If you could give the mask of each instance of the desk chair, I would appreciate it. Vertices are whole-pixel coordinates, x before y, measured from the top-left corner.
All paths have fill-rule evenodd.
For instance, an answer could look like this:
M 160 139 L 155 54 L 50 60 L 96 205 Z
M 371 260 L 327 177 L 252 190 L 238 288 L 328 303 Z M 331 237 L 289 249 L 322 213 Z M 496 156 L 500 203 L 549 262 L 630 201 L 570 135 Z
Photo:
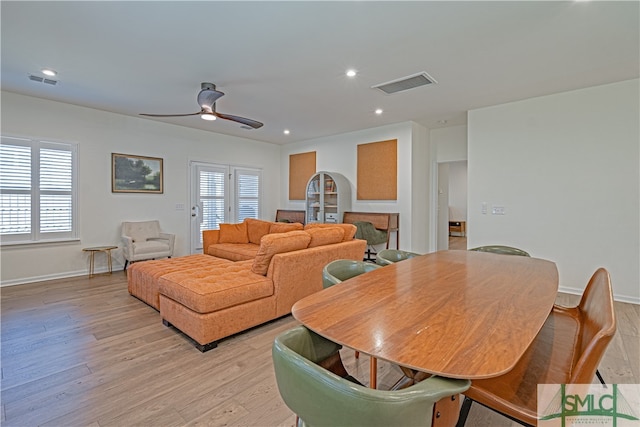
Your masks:
M 531 345 L 513 369 L 507 373 L 498 377 L 472 381 L 470 389 L 466 392 L 457 427 L 464 426 L 470 408 L 473 402 L 477 402 L 521 424 L 533 426 L 537 424 L 537 384 L 590 384 L 597 372 L 598 365 L 616 331 L 616 323 L 610 278 L 606 269 L 600 268 L 594 273 L 586 287 L 579 304 L 575 307 L 554 306 L 543 327 Z
M 353 223 L 357 228 L 355 238 L 365 240 L 367 241 L 366 261 L 373 261 L 372 255 L 376 255 L 374 246 L 388 242 L 388 232 L 386 231 L 376 229 L 371 222 L 361 221 L 357 221 Z
M 404 426 L 423 426 L 431 424 L 434 403 L 445 397 L 452 396 L 465 391 L 469 386 L 469 380 L 453 380 L 435 376 L 406 389 L 398 391 L 373 390 L 351 382 L 318 365 L 329 355 L 337 353 L 340 346 L 314 333 L 303 326 L 299 326 L 276 337 L 271 350 L 278 389 L 285 403 L 297 416 L 297 426 L 352 426 L 385 427 L 393 425 Z
M 323 269 L 323 288 L 327 288 L 343 281 L 357 276 L 364 273 L 380 268 L 381 266 L 368 262 L 342 259 L 330 262 Z M 377 360 L 371 356 L 370 363 L 370 388 L 376 388 L 377 378 Z M 359 353 L 357 350 L 354 357 L 359 358 Z

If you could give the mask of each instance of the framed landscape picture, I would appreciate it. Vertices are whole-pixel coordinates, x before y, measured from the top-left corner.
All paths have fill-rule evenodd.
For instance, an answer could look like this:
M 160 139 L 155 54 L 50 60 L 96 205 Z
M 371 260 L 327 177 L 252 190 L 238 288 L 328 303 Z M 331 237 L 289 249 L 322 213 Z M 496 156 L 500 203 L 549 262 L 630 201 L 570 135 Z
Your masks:
M 158 158 L 148 157 L 115 153 L 112 153 L 112 192 L 117 193 L 154 193 L 159 194 L 163 193 L 163 158 Z

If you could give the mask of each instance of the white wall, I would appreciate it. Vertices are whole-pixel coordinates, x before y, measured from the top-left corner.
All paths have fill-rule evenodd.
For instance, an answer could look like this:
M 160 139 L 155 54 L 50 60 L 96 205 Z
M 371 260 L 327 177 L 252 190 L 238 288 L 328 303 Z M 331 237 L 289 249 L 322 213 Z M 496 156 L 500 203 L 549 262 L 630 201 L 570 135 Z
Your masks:
M 159 219 L 163 230 L 177 234 L 175 256 L 186 255 L 189 251 L 189 227 L 190 223 L 188 162 L 194 160 L 263 168 L 263 217 L 273 219 L 280 199 L 280 147 L 276 145 L 116 114 L 9 93 L 2 91 L 2 134 L 79 143 L 79 215 L 80 241 L 63 244 L 48 244 L 13 246 L 1 246 L 1 281 L 3 285 L 50 279 L 88 273 L 87 254 L 81 251 L 82 247 L 107 244 L 119 245 L 120 225 L 123 220 Z M 164 158 L 164 195 L 111 193 L 111 156 L 112 152 Z M 120 250 L 114 252 L 114 269 L 121 268 L 124 261 Z M 96 255 L 96 268 L 104 270 L 106 264 L 103 256 Z M 176 204 L 184 204 L 185 210 L 176 210 Z
M 434 162 L 442 163 L 467 160 L 467 126 L 464 125 L 442 128 L 438 128 L 430 130 L 431 140 L 436 149 L 436 155 Z
M 467 168 L 467 161 L 457 161 L 455 162 L 449 162 L 449 177 L 448 181 L 449 193 L 449 206 L 450 220 L 455 221 L 467 221 L 467 202 L 468 196 L 467 181 L 468 177 Z
M 400 245 L 402 249 L 423 252 L 427 251 L 428 206 L 429 146 L 428 134 L 425 127 L 410 122 L 401 123 L 344 134 L 289 144 L 283 147 L 280 162 L 282 166 L 281 181 L 281 204 L 283 208 L 305 210 L 305 201 L 288 201 L 288 175 L 289 155 L 303 152 L 316 151 L 316 169 L 341 173 L 350 181 L 352 193 L 352 211 L 375 212 L 398 212 L 400 220 Z M 398 199 L 394 201 L 360 201 L 356 200 L 357 166 L 357 144 L 397 139 L 398 143 Z M 424 180 L 428 181 L 417 183 L 413 180 Z M 425 169 L 415 170 L 421 167 Z
M 635 79 L 622 82 L 531 99 L 470 111 L 468 117 L 469 247 L 487 244 L 506 244 L 527 250 L 533 256 L 554 261 L 558 266 L 561 290 L 581 293 L 593 272 L 601 266 L 609 270 L 617 299 L 640 303 L 640 205 L 639 144 L 640 134 L 639 81 Z M 492 205 L 504 206 L 506 215 L 491 215 Z M 483 202 L 488 203 L 488 213 L 483 215 L 480 208 Z
M 430 137 L 433 152 L 431 156 L 432 180 L 431 191 L 432 207 L 431 214 L 433 219 L 431 223 L 432 229 L 430 247 L 434 250 L 442 250 L 448 248 L 448 231 L 449 209 L 450 203 L 455 203 L 456 212 L 464 213 L 464 218 L 451 218 L 459 220 L 466 219 L 467 199 L 467 185 L 464 181 L 464 190 L 456 187 L 461 179 L 467 179 L 461 177 L 459 168 L 454 170 L 453 184 L 450 183 L 450 165 L 458 162 L 466 164 L 467 156 L 467 125 L 460 125 L 434 129 L 430 130 Z M 443 211 L 439 210 L 443 203 L 447 203 Z M 446 178 L 446 182 L 442 183 L 438 181 Z M 449 195 L 450 191 L 454 192 L 453 196 Z

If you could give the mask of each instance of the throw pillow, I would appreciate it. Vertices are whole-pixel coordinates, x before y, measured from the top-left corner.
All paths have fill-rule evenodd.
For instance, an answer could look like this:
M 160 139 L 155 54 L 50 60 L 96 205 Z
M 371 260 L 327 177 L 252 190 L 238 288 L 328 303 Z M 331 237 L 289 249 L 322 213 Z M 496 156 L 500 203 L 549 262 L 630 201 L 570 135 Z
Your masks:
M 220 231 L 219 236 L 218 243 L 249 243 L 247 232 L 247 227 L 245 223 L 231 224 L 220 224 Z
M 261 239 L 264 235 L 268 234 L 270 230 L 271 222 L 252 218 L 246 218 L 244 222 L 247 224 L 247 231 L 249 242 L 255 244 L 259 245 Z
M 275 233 L 282 233 L 299 230 L 303 230 L 304 226 L 300 223 L 282 223 L 276 222 L 278 223 L 271 223 L 269 231 L 270 234 Z
M 308 246 L 309 248 L 313 247 L 326 245 L 331 244 L 339 243 L 343 241 L 344 233 L 343 229 L 339 227 L 327 227 L 325 228 L 311 228 L 305 231 L 311 236 L 311 240 Z
M 272 258 L 275 254 L 295 251 L 307 248 L 311 239 L 310 235 L 303 231 L 290 231 L 292 232 L 268 234 L 261 239 L 260 247 L 256 256 L 252 267 L 252 271 L 257 274 L 266 275 L 270 263 Z

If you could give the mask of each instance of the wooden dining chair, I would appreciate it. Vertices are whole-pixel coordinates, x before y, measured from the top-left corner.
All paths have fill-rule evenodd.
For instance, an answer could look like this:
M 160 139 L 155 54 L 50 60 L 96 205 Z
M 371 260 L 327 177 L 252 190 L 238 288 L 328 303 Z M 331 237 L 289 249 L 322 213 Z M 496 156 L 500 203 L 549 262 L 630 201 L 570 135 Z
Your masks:
M 343 259 L 339 259 L 331 262 L 323 268 L 323 288 L 327 288 L 343 281 L 382 267 L 379 265 L 368 262 Z M 377 384 L 377 360 L 371 356 L 370 361 L 370 388 L 376 388 Z M 354 357 L 359 358 L 359 353 L 357 350 Z
M 537 419 L 537 384 L 588 384 L 592 382 L 600 361 L 616 330 L 616 323 L 611 285 L 609 273 L 601 267 L 594 273 L 586 287 L 579 304 L 575 307 L 554 306 L 544 325 L 531 345 L 513 369 L 505 374 L 497 377 L 473 381 L 470 389 L 465 392 L 465 400 L 461 410 L 457 427 L 463 426 L 472 403 L 477 402 L 508 417 L 521 424 L 535 426 Z
M 464 392 L 469 386 L 469 380 L 449 379 L 435 376 L 406 389 L 397 391 L 375 390 L 356 384 L 329 369 L 323 367 L 325 358 L 338 353 L 339 345 L 326 339 L 302 326 L 298 326 L 279 335 L 275 340 L 272 347 L 272 356 L 277 386 L 283 401 L 298 416 L 296 426 L 354 426 L 385 427 L 393 425 L 402 426 L 431 426 L 435 403 L 441 399 Z

